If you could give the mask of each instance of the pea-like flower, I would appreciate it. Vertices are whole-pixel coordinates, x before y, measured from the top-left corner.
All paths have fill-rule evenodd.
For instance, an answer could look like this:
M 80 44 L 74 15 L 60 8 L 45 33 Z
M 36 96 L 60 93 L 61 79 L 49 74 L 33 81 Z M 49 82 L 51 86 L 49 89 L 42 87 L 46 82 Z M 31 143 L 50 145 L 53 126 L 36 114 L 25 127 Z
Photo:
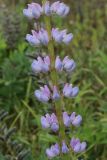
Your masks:
M 32 31 L 32 36 L 31 34 L 27 34 L 26 37 L 26 39 L 31 45 L 36 46 L 43 45 L 47 45 L 49 41 L 48 35 L 47 31 L 42 28 L 42 29 L 37 32 L 33 30 Z
M 75 69 L 76 65 L 76 64 L 73 59 L 69 59 L 69 58 L 70 57 L 66 56 L 63 61 L 62 64 L 63 62 L 63 67 L 65 71 L 70 72 L 71 72 Z
M 53 28 L 52 31 L 52 36 L 54 40 L 58 43 L 62 43 L 62 42 L 66 44 L 69 44 L 70 42 L 73 38 L 73 34 L 71 33 L 67 34 L 67 30 L 65 29 L 66 30 L 61 30 L 61 31 L 57 28 Z
M 35 18 L 37 19 L 41 16 L 42 12 L 42 7 L 37 3 L 30 3 L 32 4 L 28 4 L 28 8 L 23 10 L 23 14 L 30 19 Z
M 63 89 L 63 93 L 65 97 L 71 98 L 76 97 L 79 91 L 79 88 L 77 87 L 72 87 L 72 84 L 67 84 L 69 83 L 65 84 L 64 88 Z
M 53 92 L 52 99 L 54 100 L 58 100 L 60 97 L 60 95 L 58 91 L 56 86 L 53 87 Z
M 51 12 L 56 14 L 62 17 L 65 17 L 69 12 L 70 8 L 66 5 L 63 3 L 59 1 L 55 2 L 51 5 Z
M 55 62 L 55 68 L 58 72 L 59 71 L 65 70 L 67 72 L 71 72 L 75 69 L 76 65 L 75 61 L 72 59 L 70 59 L 67 55 L 63 60 L 63 62 L 59 56 L 57 56 Z
M 69 152 L 69 149 L 66 144 L 64 140 L 62 143 L 62 153 L 64 153 L 65 154 Z
M 73 126 L 78 127 L 79 127 L 82 121 L 82 116 L 81 115 L 77 115 L 77 117 L 75 112 L 74 112 L 70 115 L 69 116 L 67 112 L 63 112 L 63 121 L 65 126 L 68 127 L 72 124 Z
M 48 102 L 50 100 L 58 100 L 60 97 L 60 95 L 56 86 L 53 86 L 53 90 L 51 92 L 47 85 L 43 86 L 45 87 L 40 87 L 40 90 L 36 90 L 35 93 L 36 98 L 40 101 L 43 102 Z
M 41 73 L 39 72 L 45 73 L 49 71 L 50 69 L 50 58 L 51 57 L 47 56 L 43 58 L 39 57 L 38 56 L 36 60 L 35 61 L 34 59 L 31 65 L 32 71 L 35 73 Z
M 41 117 L 41 124 L 44 129 L 50 128 L 52 131 L 57 132 L 59 130 L 59 126 L 57 118 L 55 114 L 53 112 L 51 115 L 47 114 L 46 115 Z
M 48 102 L 51 96 L 51 93 L 47 85 L 43 86 L 45 87 L 40 87 L 40 90 L 36 90 L 34 93 L 34 94 L 39 101 L 44 102 Z
M 86 142 L 82 142 L 82 144 L 78 138 L 72 138 L 70 142 L 70 145 L 73 150 L 75 153 L 79 153 L 85 151 L 87 145 Z
M 56 144 L 51 146 L 50 148 L 46 149 L 46 155 L 47 155 L 49 159 L 53 158 L 59 155 L 60 153 L 60 148 L 58 144 L 56 142 Z
M 43 5 L 43 11 L 47 16 L 51 15 L 51 5 L 49 1 L 45 1 L 47 2 Z
M 58 71 L 62 71 L 63 67 L 63 64 L 60 58 L 58 57 L 60 56 L 57 56 L 55 62 L 55 69 Z

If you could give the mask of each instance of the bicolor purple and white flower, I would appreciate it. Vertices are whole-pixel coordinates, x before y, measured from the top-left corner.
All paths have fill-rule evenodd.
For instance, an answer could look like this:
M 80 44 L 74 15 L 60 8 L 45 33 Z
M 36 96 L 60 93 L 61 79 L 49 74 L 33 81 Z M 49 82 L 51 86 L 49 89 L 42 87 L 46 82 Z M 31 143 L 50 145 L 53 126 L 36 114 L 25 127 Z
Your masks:
M 77 87 L 72 87 L 72 84 L 70 84 L 66 83 L 63 89 L 63 94 L 65 97 L 72 98 L 76 97 L 79 91 L 79 88 Z
M 67 34 L 67 30 L 65 29 L 66 30 L 61 30 L 61 31 L 57 28 L 53 28 L 52 31 L 52 36 L 54 40 L 58 43 L 62 43 L 62 42 L 66 44 L 69 44 L 70 42 L 73 38 L 73 34 L 71 33 Z
M 58 100 L 60 97 L 60 95 L 56 86 L 53 86 L 53 88 L 52 93 L 46 84 L 44 87 L 40 87 L 40 89 L 35 91 L 35 93 L 34 93 L 37 99 L 42 102 L 48 102 L 50 100 Z
M 69 152 L 69 149 L 66 144 L 64 140 L 62 143 L 62 153 L 64 153 L 65 154 Z
M 45 102 L 45 103 L 49 101 L 51 96 L 51 93 L 47 85 L 43 86 L 45 87 L 40 87 L 40 90 L 36 90 L 34 93 L 35 96 L 39 101 L 44 102 Z
M 50 58 L 51 57 L 47 56 L 43 58 L 41 58 L 40 56 L 36 58 L 38 59 L 35 60 L 34 59 L 31 65 L 32 71 L 35 73 L 41 73 L 39 72 L 45 73 L 49 71 L 50 69 Z
M 47 45 L 49 41 L 49 39 L 47 31 L 42 28 L 42 29 L 37 32 L 33 30 L 32 31 L 32 36 L 31 34 L 27 34 L 26 36 L 26 40 L 32 45 L 34 46 Z
M 47 114 L 46 115 L 41 117 L 41 122 L 42 128 L 46 129 L 50 128 L 52 131 L 57 132 L 59 130 L 59 126 L 57 118 L 55 114 L 53 112 L 51 115 Z
M 55 69 L 60 72 L 60 71 L 65 70 L 67 72 L 71 72 L 75 69 L 76 65 L 75 61 L 72 59 L 70 59 L 67 55 L 63 60 L 63 62 L 59 56 L 57 56 L 55 62 Z
M 53 158 L 59 155 L 60 153 L 60 148 L 58 144 L 56 142 L 56 144 L 51 146 L 50 148 L 46 149 L 46 154 L 49 159 Z
M 63 67 L 65 71 L 70 72 L 71 72 L 75 69 L 76 65 L 76 64 L 73 59 L 69 59 L 69 57 L 67 56 L 64 58 L 62 64 L 63 62 Z
M 58 1 L 56 2 L 54 2 L 51 6 L 51 12 L 56 14 L 62 17 L 64 17 L 68 14 L 70 10 L 69 6 L 68 6 L 62 2 Z
M 78 138 L 72 138 L 70 142 L 70 145 L 74 152 L 77 153 L 84 152 L 86 150 L 86 146 L 87 146 L 86 142 L 82 142 L 82 144 Z
M 32 4 L 28 4 L 28 8 L 23 10 L 23 14 L 30 19 L 34 18 L 37 19 L 40 17 L 43 11 L 41 6 L 37 3 L 30 3 Z
M 69 116 L 67 112 L 63 112 L 63 120 L 64 124 L 66 127 L 70 127 L 70 125 L 72 125 L 76 127 L 79 127 L 82 122 L 82 116 L 80 115 L 76 115 L 76 113 L 74 112 L 70 115 Z
M 60 97 L 60 95 L 56 86 L 53 87 L 53 92 L 52 99 L 54 100 L 58 100 Z

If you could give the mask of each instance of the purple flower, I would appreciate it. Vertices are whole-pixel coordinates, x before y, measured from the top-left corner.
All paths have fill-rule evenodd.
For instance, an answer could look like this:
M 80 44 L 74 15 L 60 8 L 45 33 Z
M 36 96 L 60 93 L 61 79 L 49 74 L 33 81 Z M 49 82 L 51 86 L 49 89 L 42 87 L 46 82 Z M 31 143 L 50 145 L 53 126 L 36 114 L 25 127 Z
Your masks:
M 58 28 L 56 28 L 54 29 L 53 27 L 52 32 L 52 36 L 54 40 L 58 43 L 61 43 L 63 38 L 64 33 L 61 31 L 60 32 Z
M 49 1 L 45 1 L 47 2 L 43 5 L 43 10 L 46 15 L 49 16 L 51 13 L 51 7 Z
M 57 132 L 59 130 L 59 126 L 57 118 L 55 114 L 53 112 L 51 115 L 47 114 L 46 115 L 41 117 L 41 124 L 43 128 L 48 129 L 46 128 L 51 128 L 52 131 Z
M 60 153 L 59 145 L 56 143 L 56 144 L 51 146 L 50 148 L 46 149 L 46 155 L 49 157 L 47 158 L 51 158 L 50 159 L 55 157 L 59 155 Z
M 76 96 L 77 96 L 78 92 L 79 92 L 79 88 L 77 87 L 72 87 L 72 84 L 65 84 L 64 88 L 63 89 L 63 93 L 65 97 L 72 98 Z
M 66 154 L 67 152 L 68 154 L 69 150 L 64 140 L 62 143 L 62 153 Z
M 68 127 L 69 127 L 71 123 L 69 115 L 68 116 L 67 112 L 63 112 L 63 121 L 65 126 Z
M 63 41 L 65 44 L 69 44 L 70 42 L 73 38 L 73 34 L 71 33 L 69 34 L 67 34 L 63 36 Z
M 55 69 L 58 71 L 62 71 L 63 67 L 61 60 L 59 57 L 60 56 L 57 56 L 55 62 Z
M 56 123 L 52 123 L 51 128 L 51 129 L 53 132 L 57 132 L 59 129 L 59 125 Z
M 43 45 L 47 45 L 49 41 L 48 35 L 47 31 L 42 28 L 39 32 L 37 32 L 33 30 L 32 31 L 32 35 L 28 34 L 26 35 L 26 39 L 31 45 L 38 46 L 41 44 Z
M 41 44 L 46 45 L 47 45 L 49 41 L 48 32 L 42 28 L 39 32 L 38 35 L 39 35 L 39 39 L 41 43 Z
M 51 11 L 54 13 L 58 14 L 59 16 L 64 17 L 68 14 L 70 9 L 69 8 L 68 6 L 63 3 L 61 3 L 58 1 L 56 2 L 54 2 L 51 6 Z
M 78 138 L 77 139 L 73 138 L 72 138 L 70 142 L 70 144 L 71 148 L 75 151 L 73 152 L 79 153 L 85 151 L 87 145 L 86 142 L 82 142 L 82 144 Z
M 70 117 L 72 124 L 73 125 L 78 127 L 78 125 L 79 127 L 82 121 L 82 116 L 81 115 L 75 116 L 73 119 L 72 116 L 73 112 L 71 115 L 71 119 Z M 74 111 L 74 113 L 75 113 L 75 112 Z
M 63 61 L 63 65 L 64 69 L 68 72 L 71 72 L 75 69 L 76 65 L 73 59 L 69 59 L 68 56 L 66 56 Z
M 35 93 L 34 93 L 37 99 L 42 102 L 48 102 L 50 98 L 50 94 L 51 94 L 49 89 L 47 85 L 43 86 L 45 87 L 40 87 L 40 90 L 36 90 Z
M 42 8 L 39 4 L 35 3 L 30 3 L 32 4 L 28 4 L 28 8 L 23 10 L 23 14 L 30 19 L 35 18 L 37 19 L 41 16 L 42 12 Z
M 57 100 L 61 97 L 60 96 L 59 94 L 56 86 L 54 86 L 53 89 L 53 94 L 52 98 L 53 100 Z
M 36 73 L 40 73 L 41 72 L 45 73 L 49 71 L 50 67 L 50 57 L 48 56 L 44 57 L 43 59 L 40 57 L 37 58 L 37 60 L 33 60 L 31 67 L 33 72 Z
M 38 33 L 33 30 L 32 31 L 32 35 L 28 34 L 26 35 L 26 39 L 31 45 L 35 46 L 39 46 L 40 45 L 40 41 L 39 38 Z
M 41 118 L 41 123 L 43 128 L 46 129 L 50 127 L 50 124 L 48 120 L 47 121 L 47 117 L 46 119 L 43 115 Z
M 67 30 L 65 29 L 66 30 L 61 30 L 61 31 L 57 28 L 53 28 L 52 31 L 52 36 L 54 40 L 58 43 L 62 43 L 62 42 L 66 44 L 67 44 L 72 40 L 73 36 L 70 32 L 70 34 L 67 34 Z
M 82 117 L 79 115 L 76 116 L 76 113 L 74 112 L 69 116 L 67 112 L 63 112 L 63 121 L 65 126 L 68 127 L 72 124 L 72 125 L 77 127 L 80 126 L 80 125 L 82 121 Z

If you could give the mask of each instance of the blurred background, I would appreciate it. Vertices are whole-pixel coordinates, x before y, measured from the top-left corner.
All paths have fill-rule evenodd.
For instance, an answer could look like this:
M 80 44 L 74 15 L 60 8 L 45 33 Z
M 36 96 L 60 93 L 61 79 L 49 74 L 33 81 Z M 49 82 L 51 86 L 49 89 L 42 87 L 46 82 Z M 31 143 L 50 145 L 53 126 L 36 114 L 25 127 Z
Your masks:
M 39 122 L 40 116 L 47 112 L 50 108 L 41 104 L 42 103 L 37 102 L 33 95 L 34 90 L 38 86 L 36 77 L 35 81 L 30 75 L 31 71 L 30 66 L 32 61 L 25 55 L 32 55 L 39 51 L 27 44 L 24 37 L 28 34 L 33 27 L 33 22 L 27 20 L 23 15 L 23 8 L 26 8 L 27 3 L 33 2 L 30 0 L 0 0 L 0 127 L 0 160 L 15 160 L 16 157 L 19 160 L 43 160 L 47 159 L 44 153 L 46 148 L 47 147 L 56 140 L 56 136 L 46 132 L 41 129 L 40 120 Z M 81 139 L 86 140 L 88 144 L 88 148 L 86 152 L 83 156 L 85 160 L 107 160 L 107 0 L 63 0 L 71 7 L 71 11 L 67 18 L 63 20 L 58 17 L 53 18 L 53 24 L 60 28 L 68 28 L 68 30 L 74 34 L 74 38 L 70 46 L 66 48 L 63 45 L 55 50 L 62 55 L 70 55 L 77 62 L 77 67 L 73 75 L 71 82 L 78 85 L 80 89 L 80 92 L 77 98 L 73 101 L 67 100 L 67 111 L 75 111 L 83 116 L 84 121 L 82 126 L 76 134 Z M 38 0 L 36 2 L 42 2 Z

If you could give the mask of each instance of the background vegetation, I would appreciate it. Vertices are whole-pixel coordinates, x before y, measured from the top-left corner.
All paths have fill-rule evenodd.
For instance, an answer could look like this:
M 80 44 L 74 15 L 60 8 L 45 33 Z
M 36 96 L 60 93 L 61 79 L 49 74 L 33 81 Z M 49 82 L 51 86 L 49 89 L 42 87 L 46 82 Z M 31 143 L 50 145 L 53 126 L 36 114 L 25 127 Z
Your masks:
M 33 25 L 30 21 L 28 22 L 22 14 L 22 10 L 28 2 L 27 0 L 0 0 L 0 21 L 1 19 L 0 28 L 0 111 L 0 160 L 16 160 L 14 159 L 23 160 L 46 160 L 45 151 L 46 147 L 48 147 L 50 143 L 55 142 L 56 138 L 55 136 L 42 130 L 40 123 L 40 116 L 50 110 L 50 107 L 44 106 L 36 100 L 33 95 L 34 90 L 37 85 L 37 78 L 32 78 L 30 66 L 31 60 L 27 55 L 34 55 L 39 52 L 39 51 L 29 46 L 25 41 L 24 37 L 29 32 Z M 74 39 L 69 47 L 65 48 L 65 46 L 55 49 L 57 53 L 61 49 L 60 55 L 69 55 L 74 58 L 77 63 L 77 68 L 72 78 L 72 83 L 80 85 L 80 93 L 74 102 L 67 100 L 67 110 L 72 111 L 76 111 L 83 116 L 84 122 L 77 136 L 87 141 L 88 145 L 87 151 L 84 155 L 84 160 L 107 160 L 107 0 L 102 0 L 65 0 L 65 2 L 71 6 L 71 12 L 67 19 L 62 20 L 55 16 L 53 23 L 59 27 L 68 28 L 74 35 Z M 40 1 L 38 0 L 34 2 Z

